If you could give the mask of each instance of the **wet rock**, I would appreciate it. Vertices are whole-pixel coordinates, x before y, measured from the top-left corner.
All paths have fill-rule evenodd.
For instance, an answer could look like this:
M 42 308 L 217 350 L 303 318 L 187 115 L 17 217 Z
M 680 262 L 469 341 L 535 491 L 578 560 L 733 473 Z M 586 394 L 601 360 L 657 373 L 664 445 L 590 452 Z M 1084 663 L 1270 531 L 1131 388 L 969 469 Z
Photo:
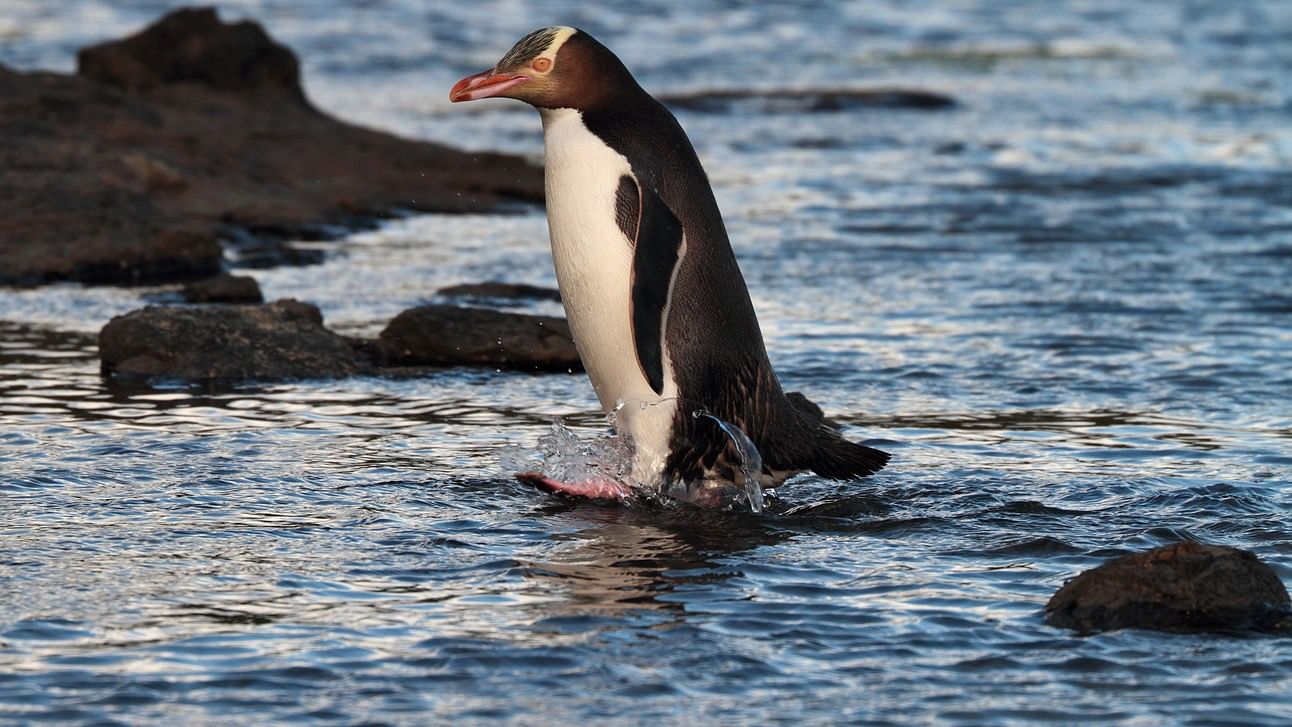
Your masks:
M 223 274 L 186 284 L 181 291 L 185 301 L 191 303 L 259 304 L 263 302 L 263 295 L 255 279 L 249 276 L 239 276 L 228 274 Z
M 443 305 L 428 305 L 401 312 L 380 334 L 378 347 L 388 365 L 486 365 L 531 370 L 581 370 L 582 366 L 566 320 L 554 317 L 522 315 L 491 310 Z
M 726 112 L 737 106 L 753 106 L 765 112 L 834 112 L 881 108 L 890 109 L 943 110 L 957 106 L 955 99 L 943 94 L 923 90 L 878 88 L 874 89 L 786 89 L 764 90 L 719 90 L 667 95 L 658 98 L 672 108 L 701 112 L 718 113 Z
M 1087 632 L 1131 628 L 1184 631 L 1292 630 L 1292 608 L 1287 591 L 1275 572 L 1249 552 L 1227 547 L 1184 542 L 1118 558 L 1081 574 L 1063 586 L 1044 607 L 1047 624 Z
M 234 228 L 277 239 L 311 236 L 322 224 L 371 220 L 393 209 L 451 212 L 488 212 L 511 200 L 539 201 L 542 197 L 542 171 L 511 155 L 460 152 L 434 143 L 411 141 L 338 121 L 311 107 L 302 91 L 296 57 L 252 22 L 223 24 L 211 9 L 175 11 L 131 38 L 83 50 L 78 75 L 0 70 L 0 196 L 6 203 L 0 226 L 0 285 L 33 285 L 63 280 L 97 283 L 127 283 L 198 278 L 219 273 L 222 253 L 218 240 Z
M 318 307 L 293 300 L 282 300 L 266 305 L 214 305 L 203 307 L 152 306 L 113 318 L 99 333 L 99 350 L 103 374 L 128 382 L 147 384 L 158 380 L 221 381 L 335 377 L 374 373 L 397 376 L 422 375 L 442 366 L 483 366 L 542 371 L 574 371 L 582 367 L 565 319 L 505 313 L 493 310 L 434 305 L 411 309 L 394 318 L 377 340 L 348 339 L 325 328 Z M 233 276 L 221 276 L 210 286 L 244 285 Z
M 447 297 L 463 297 L 499 300 L 530 300 L 561 301 L 560 290 L 525 284 L 507 283 L 495 281 L 488 281 L 480 283 L 456 285 L 440 289 L 437 294 Z
M 372 367 L 347 339 L 324 328 L 320 311 L 315 306 L 293 300 L 282 300 L 261 306 L 150 307 L 113 318 L 99 333 L 99 350 L 104 373 L 124 380 L 143 383 L 160 377 L 193 380 L 272 379 L 334 377 L 366 372 Z

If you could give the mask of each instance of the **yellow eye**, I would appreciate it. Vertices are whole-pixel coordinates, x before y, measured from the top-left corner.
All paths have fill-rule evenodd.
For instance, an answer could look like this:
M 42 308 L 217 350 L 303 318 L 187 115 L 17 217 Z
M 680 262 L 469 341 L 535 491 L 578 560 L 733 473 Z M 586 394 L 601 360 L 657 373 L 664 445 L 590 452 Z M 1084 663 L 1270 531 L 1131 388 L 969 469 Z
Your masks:
M 545 57 L 541 57 L 536 59 L 531 63 L 531 67 L 538 72 L 547 72 L 551 67 L 552 63 L 551 59 Z

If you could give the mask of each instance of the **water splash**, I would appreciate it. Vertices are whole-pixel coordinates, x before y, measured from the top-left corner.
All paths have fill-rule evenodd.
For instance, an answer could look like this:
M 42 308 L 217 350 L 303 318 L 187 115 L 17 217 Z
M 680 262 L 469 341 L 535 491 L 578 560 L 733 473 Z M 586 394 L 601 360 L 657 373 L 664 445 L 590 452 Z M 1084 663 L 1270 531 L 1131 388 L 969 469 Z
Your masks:
M 737 426 L 721 419 L 703 410 L 696 410 L 691 415 L 697 419 L 706 418 L 714 422 L 730 439 L 741 461 L 740 468 L 744 487 L 736 493 L 735 501 L 747 503 L 752 512 L 759 513 L 763 510 L 765 501 L 762 483 L 763 464 L 760 452 L 750 438 Z
M 583 437 L 565 424 L 559 417 L 554 419 L 548 431 L 539 437 L 535 447 L 516 446 L 504 448 L 500 454 L 500 463 L 507 471 L 538 471 L 557 480 L 572 481 L 607 478 L 626 484 L 646 499 L 653 499 L 662 504 L 690 503 L 706 507 L 747 507 L 754 513 L 761 513 L 766 505 L 761 478 L 762 460 L 757 447 L 739 427 L 701 410 L 692 411 L 693 417 L 710 419 L 730 439 L 739 458 L 743 484 L 719 483 L 703 480 L 693 481 L 640 482 L 633 475 L 636 452 L 629 438 L 618 433 L 616 415 L 621 405 L 607 414 L 608 432 Z
M 603 433 L 583 438 L 556 416 L 547 432 L 539 437 L 535 447 L 505 447 L 500 456 L 502 466 L 509 471 L 539 471 L 554 479 L 571 482 L 593 479 L 608 478 L 637 487 L 632 479 L 633 449 L 627 438 L 614 433 Z M 608 416 L 611 432 L 615 432 L 613 413 Z

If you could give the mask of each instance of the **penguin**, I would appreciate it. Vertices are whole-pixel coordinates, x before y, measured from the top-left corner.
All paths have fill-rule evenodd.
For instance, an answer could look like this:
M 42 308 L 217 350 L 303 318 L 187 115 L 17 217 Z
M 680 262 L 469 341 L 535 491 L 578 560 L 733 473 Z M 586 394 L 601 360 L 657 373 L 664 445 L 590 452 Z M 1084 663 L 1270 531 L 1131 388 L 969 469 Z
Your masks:
M 729 483 L 746 487 L 739 448 L 717 420 L 739 427 L 762 455 L 761 486 L 772 489 L 793 474 L 810 471 L 829 479 L 845 480 L 872 474 L 886 465 L 889 454 L 845 440 L 803 396 L 784 392 L 769 362 L 756 315 L 706 174 L 684 130 L 669 110 L 643 90 L 619 58 L 583 30 L 559 26 L 539 29 L 520 39 L 491 69 L 460 79 L 449 92 L 452 103 L 504 97 L 528 103 L 539 111 L 544 135 L 545 190 L 550 240 L 558 283 L 575 343 L 603 410 L 613 413 L 615 430 L 633 444 L 632 482 L 637 486 L 663 487 L 676 483 Z M 565 483 L 537 473 L 521 473 L 523 481 L 554 492 L 597 499 L 627 500 L 635 493 L 632 485 L 607 478 Z

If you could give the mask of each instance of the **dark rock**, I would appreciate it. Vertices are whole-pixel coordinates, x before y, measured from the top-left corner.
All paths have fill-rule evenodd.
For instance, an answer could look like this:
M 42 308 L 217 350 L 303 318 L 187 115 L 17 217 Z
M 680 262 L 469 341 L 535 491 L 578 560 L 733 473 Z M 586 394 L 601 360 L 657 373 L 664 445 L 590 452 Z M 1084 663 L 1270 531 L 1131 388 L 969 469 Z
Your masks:
M 402 365 L 485 365 L 532 370 L 578 370 L 582 368 L 567 322 L 562 318 L 522 315 L 477 308 L 466 308 L 444 305 L 428 305 L 401 312 L 380 334 L 378 346 L 387 364 Z
M 210 303 L 255 304 L 263 303 L 263 296 L 256 280 L 249 276 L 238 276 L 227 274 L 222 274 L 213 277 L 186 284 L 182 291 L 184 300 L 191 303 Z
M 0 197 L 6 204 L 0 227 L 0 284 L 31 285 L 63 280 L 97 283 L 126 283 L 206 277 L 221 270 L 220 230 L 234 228 L 286 238 L 326 223 L 370 219 L 396 208 L 421 211 L 476 212 L 495 210 L 506 200 L 542 200 L 542 171 L 511 155 L 460 152 L 434 143 L 413 141 L 339 122 L 306 103 L 294 55 L 252 23 L 221 24 L 211 10 L 180 10 L 128 39 L 91 48 L 81 54 L 81 76 L 0 70 Z
M 176 378 L 189 380 L 268 379 L 332 377 L 364 373 L 372 368 L 347 339 L 324 328 L 318 307 L 293 300 L 282 300 L 262 306 L 150 307 L 113 318 L 99 333 L 99 346 L 103 372 L 128 381 L 146 382 L 158 378 Z
M 376 340 L 347 339 L 325 328 L 317 307 L 287 299 L 266 305 L 216 305 L 201 307 L 152 306 L 113 318 L 99 333 L 99 349 L 103 373 L 129 383 L 151 383 L 159 379 L 218 381 L 332 377 L 374 373 L 398 376 L 421 375 L 433 367 L 463 365 L 549 371 L 570 371 L 582 368 L 565 319 L 513 314 L 490 310 L 447 306 L 426 306 L 405 311 L 395 318 Z M 239 280 L 230 275 L 215 280 Z
M 526 299 L 531 300 L 561 301 L 559 290 L 534 285 L 487 281 L 480 283 L 455 285 L 438 290 L 439 295 L 450 297 L 468 297 L 501 300 Z
M 1227 547 L 1184 542 L 1118 558 L 1080 575 L 1063 586 L 1044 607 L 1047 624 L 1087 632 L 1131 628 L 1180 631 L 1292 630 L 1292 608 L 1287 591 L 1275 572 L 1249 552 Z
M 233 92 L 267 90 L 283 93 L 298 103 L 307 103 L 300 84 L 299 62 L 290 50 L 274 42 L 257 23 L 249 21 L 225 25 L 220 22 L 213 8 L 182 8 L 167 15 L 144 31 L 128 38 L 83 49 L 78 53 L 78 73 L 82 76 L 130 91 L 138 91 L 161 85 L 185 82 L 198 82 L 215 89 Z
M 957 106 L 955 99 L 944 94 L 920 90 L 879 88 L 875 89 L 785 89 L 763 90 L 716 90 L 659 96 L 659 100 L 671 107 L 691 111 L 715 113 L 727 112 L 737 105 L 751 105 L 765 112 L 835 112 L 874 108 L 925 110 L 943 110 Z

